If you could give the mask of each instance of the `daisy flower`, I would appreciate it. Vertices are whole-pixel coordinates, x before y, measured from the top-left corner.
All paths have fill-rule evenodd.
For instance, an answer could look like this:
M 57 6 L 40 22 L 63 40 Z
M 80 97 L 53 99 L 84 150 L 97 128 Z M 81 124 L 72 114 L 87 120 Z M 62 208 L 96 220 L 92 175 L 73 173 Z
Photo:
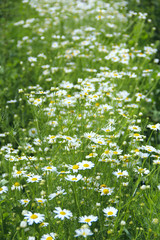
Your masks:
M 82 175 L 80 174 L 76 175 L 78 176 L 73 175 L 69 175 L 66 177 L 64 178 L 69 181 L 76 182 L 82 179 Z
M 93 234 L 89 228 L 85 227 L 85 228 L 76 229 L 75 231 L 76 233 L 75 237 L 83 236 L 85 238 L 88 236 L 94 235 Z
M 74 174 L 75 173 L 78 172 L 79 168 L 79 165 L 77 164 L 73 165 L 69 165 L 67 166 L 69 170 L 72 170 Z
M 26 171 L 18 170 L 14 170 L 13 175 L 14 179 L 15 177 L 19 177 L 23 175 L 23 173 L 24 175 Z
M 29 136 L 34 137 L 36 134 L 37 136 L 37 129 L 35 128 L 31 128 L 29 131 Z
M 53 233 L 45 234 L 43 235 L 40 240 L 51 240 L 55 239 L 56 235 L 56 234 L 52 232 Z
M 53 166 L 46 166 L 42 168 L 42 170 L 48 172 L 46 173 L 53 172 L 55 171 L 56 173 L 57 169 L 57 168 Z
M 46 202 L 46 199 L 40 198 L 35 198 L 35 200 L 37 203 L 44 204 L 42 203 Z
M 26 220 L 27 218 L 27 221 L 28 225 L 32 225 L 34 223 L 38 224 L 39 223 L 43 222 L 44 218 L 45 218 L 44 215 L 45 214 L 36 213 L 28 212 L 24 214 L 25 218 Z
M 72 217 L 72 215 L 71 211 L 64 209 L 63 210 L 59 207 L 56 207 L 54 211 L 53 212 L 57 214 L 55 217 L 56 218 L 61 218 L 59 219 L 64 220 L 66 217 L 68 219 Z
M 8 187 L 4 186 L 3 186 L 1 187 L 0 188 L 0 194 L 5 193 L 8 191 Z
M 149 124 L 148 126 L 147 124 L 147 128 L 150 128 L 152 130 L 160 130 L 160 123 L 158 123 L 154 125 Z
M 123 177 L 128 177 L 128 173 L 125 169 L 125 171 L 122 171 L 118 169 L 117 172 L 113 172 L 114 175 L 118 177 L 116 178 Z
M 105 215 L 105 216 L 109 217 L 114 216 L 116 216 L 118 211 L 116 208 L 112 207 L 108 207 L 104 209 L 103 210 L 103 211 Z
M 106 187 L 102 187 L 99 191 L 101 192 L 101 196 L 104 195 L 111 195 L 113 191 L 113 188 Z
M 30 201 L 29 199 L 22 199 L 18 201 L 22 204 L 22 205 L 27 206 Z
M 19 190 L 23 189 L 22 184 L 21 186 L 19 182 L 15 182 L 13 186 L 12 184 L 11 190 L 15 190 L 15 189 Z
M 80 223 L 87 223 L 90 227 L 92 223 L 92 222 L 96 222 L 98 219 L 98 217 L 96 216 L 91 215 L 87 216 L 86 215 L 79 218 L 79 220 Z
M 38 175 L 33 175 L 31 176 L 27 179 L 27 181 L 28 183 L 33 182 L 38 182 L 42 180 L 42 177 Z
M 141 131 L 141 128 L 139 126 L 133 125 L 134 126 L 129 126 L 128 129 L 132 131 L 137 132 Z
M 45 227 L 49 225 L 50 224 L 46 222 L 42 222 L 39 226 L 41 227 Z
M 83 161 L 78 163 L 80 167 L 80 170 L 90 169 L 94 167 L 95 164 L 90 161 L 83 160 Z

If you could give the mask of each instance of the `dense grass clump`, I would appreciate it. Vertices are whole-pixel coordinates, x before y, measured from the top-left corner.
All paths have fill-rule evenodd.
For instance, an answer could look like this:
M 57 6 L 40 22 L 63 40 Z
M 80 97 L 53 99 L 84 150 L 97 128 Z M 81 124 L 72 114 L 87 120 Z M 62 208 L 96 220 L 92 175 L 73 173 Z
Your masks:
M 0 186 L 1 214 L 1 240 L 8 240 L 46 240 L 57 239 L 64 240 L 81 239 L 106 240 L 124 240 L 128 239 L 147 240 L 160 238 L 159 218 L 160 202 L 159 204 L 160 191 L 159 168 L 160 160 L 159 139 L 160 123 L 152 118 L 147 117 L 149 110 L 156 106 L 153 94 L 158 85 L 160 73 L 157 56 L 157 42 L 150 42 L 153 33 L 153 29 L 146 13 L 129 11 L 127 1 L 104 1 L 90 0 L 86 1 L 44 0 L 23 0 L 14 5 L 17 9 L 17 15 L 2 19 L 6 34 L 1 40 L 1 46 L 4 57 L 0 67 L 1 75 L 1 124 L 0 144 L 1 168 Z M 147 28 L 148 33 L 146 42 L 144 36 Z

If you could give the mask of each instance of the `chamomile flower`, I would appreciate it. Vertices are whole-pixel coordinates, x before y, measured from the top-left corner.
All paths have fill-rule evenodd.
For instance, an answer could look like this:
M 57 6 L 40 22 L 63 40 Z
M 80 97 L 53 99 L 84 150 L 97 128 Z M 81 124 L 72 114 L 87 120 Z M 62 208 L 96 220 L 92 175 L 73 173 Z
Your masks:
M 94 167 L 95 164 L 90 161 L 83 160 L 83 161 L 78 163 L 80 168 L 80 170 L 90 169 Z
M 138 126 L 134 125 L 133 126 L 129 126 L 128 129 L 135 132 L 140 132 L 141 130 L 142 129 Z
M 93 234 L 89 228 L 88 227 L 84 227 L 84 228 L 77 229 L 75 230 L 76 234 L 75 237 L 83 236 L 85 238 L 88 236 L 94 235 Z
M 40 204 L 44 204 L 42 203 L 46 202 L 46 199 L 40 198 L 35 198 L 35 201 Z
M 52 172 L 56 172 L 57 170 L 57 168 L 53 166 L 46 166 L 42 168 L 42 170 L 48 173 Z
M 59 208 L 61 207 L 56 207 L 54 211 L 52 211 L 56 214 L 55 218 L 61 218 L 59 219 L 64 220 L 66 217 L 68 219 L 72 217 L 72 215 L 71 211 L 64 209 Z
M 11 190 L 15 190 L 15 189 L 19 190 L 23 189 L 22 185 L 18 182 L 15 182 L 13 186 L 12 184 Z
M 86 215 L 79 218 L 79 220 L 80 223 L 85 223 L 89 225 L 90 227 L 92 223 L 92 222 L 96 222 L 98 219 L 98 217 L 96 216 L 91 215 L 87 216 Z
M 112 207 L 108 207 L 104 209 L 103 210 L 103 211 L 105 215 L 105 216 L 109 217 L 114 216 L 114 218 L 117 214 L 118 210 L 116 208 Z
M 0 194 L 5 193 L 8 191 L 8 187 L 4 186 L 3 186 L 1 187 L 0 188 Z
M 29 136 L 34 137 L 37 135 L 37 129 L 35 128 L 31 128 L 29 131 Z
M 156 123 L 158 124 L 152 125 L 150 124 L 146 126 L 152 130 L 160 130 L 160 123 Z
M 54 240 L 56 236 L 56 234 L 52 232 L 53 233 L 45 234 L 39 239 L 42 240 Z
M 79 168 L 80 168 L 78 164 L 74 164 L 76 165 L 69 165 L 67 166 L 69 170 L 72 170 L 74 174 L 75 173 L 78 172 Z
M 116 176 L 118 177 L 116 178 L 123 177 L 128 177 L 129 176 L 127 171 L 125 170 L 126 171 L 122 171 L 118 169 L 118 170 L 112 173 Z
M 109 195 L 108 196 L 112 194 L 113 190 L 113 188 L 106 187 L 102 187 L 99 191 L 101 192 L 101 196 L 105 195 Z
M 21 205 L 27 206 L 30 201 L 29 199 L 22 199 L 18 201 L 22 204 Z
M 78 176 L 72 175 L 66 175 L 68 176 L 64 178 L 69 181 L 76 182 L 82 179 L 82 175 L 80 174 L 76 175 Z
M 45 218 L 44 215 L 45 214 L 36 213 L 28 212 L 24 214 L 25 218 L 23 219 L 26 219 L 28 224 L 28 225 L 32 225 L 34 223 L 38 224 L 39 223 L 43 222 L 44 218 Z
M 32 182 L 30 183 L 37 182 L 38 182 L 42 180 L 42 177 L 38 175 L 34 175 L 30 176 L 27 180 L 28 183 Z

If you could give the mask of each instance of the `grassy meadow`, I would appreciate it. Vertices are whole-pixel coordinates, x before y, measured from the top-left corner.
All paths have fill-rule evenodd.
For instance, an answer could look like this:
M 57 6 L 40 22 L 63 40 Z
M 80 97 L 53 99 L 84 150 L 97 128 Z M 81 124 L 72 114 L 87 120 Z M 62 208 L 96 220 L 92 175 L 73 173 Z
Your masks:
M 2 57 L 0 61 L 0 166 L 0 240 L 71 240 L 75 239 L 108 240 L 160 240 L 160 135 L 160 123 L 153 112 L 157 104 L 154 94 L 159 92 L 158 86 L 160 78 L 159 60 L 157 56 L 158 41 L 151 42 L 155 29 L 148 14 L 144 12 L 138 12 L 128 9 L 128 1 L 118 0 L 25 0 L 9 1 L 1 2 L 1 28 L 0 45 Z

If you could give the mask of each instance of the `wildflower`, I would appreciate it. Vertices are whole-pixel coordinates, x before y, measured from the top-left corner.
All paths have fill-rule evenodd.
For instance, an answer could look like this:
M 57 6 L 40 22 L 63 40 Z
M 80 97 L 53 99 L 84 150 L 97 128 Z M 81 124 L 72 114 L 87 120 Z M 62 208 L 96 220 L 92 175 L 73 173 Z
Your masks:
M 103 211 L 105 215 L 105 216 L 109 217 L 114 216 L 116 216 L 118 211 L 116 208 L 112 207 L 108 207 L 104 209 L 103 210 Z
M 128 129 L 132 131 L 137 132 L 141 131 L 141 128 L 138 126 L 132 125 L 134 126 L 129 126 Z
M 84 161 L 80 162 L 79 163 L 80 170 L 90 169 L 94 167 L 95 164 L 90 161 L 82 160 Z
M 47 199 L 40 198 L 35 198 L 36 202 L 42 204 L 47 201 L 45 200 Z
M 13 175 L 14 179 L 16 177 L 23 176 L 21 175 L 25 174 L 25 171 L 19 170 L 14 170 Z
M 53 166 L 45 166 L 47 167 L 43 167 L 42 170 L 48 172 L 46 173 L 52 172 L 56 172 L 57 170 L 57 168 Z
M 34 223 L 38 224 L 39 223 L 43 222 L 44 218 L 44 214 L 36 213 L 33 214 L 32 212 L 28 212 L 24 214 L 25 218 L 26 220 L 27 218 L 27 222 L 30 226 L 31 225 Z
M 52 232 L 53 233 L 45 234 L 39 239 L 42 240 L 51 240 L 55 239 L 56 235 L 56 234 Z
M 146 126 L 152 130 L 160 130 L 160 123 L 156 123 L 158 124 L 152 125 L 150 124 Z
M 103 187 L 100 189 L 101 195 L 101 196 L 104 195 L 111 195 L 113 191 L 113 188 Z
M 117 172 L 113 172 L 114 175 L 118 177 L 116 178 L 123 177 L 128 177 L 128 173 L 125 169 L 125 171 L 122 171 L 118 169 Z
M 88 236 L 94 235 L 93 234 L 89 228 L 88 227 L 84 227 L 84 228 L 77 229 L 75 230 L 76 234 L 75 237 L 83 236 L 85 238 Z
M 15 190 L 15 189 L 19 190 L 23 189 L 22 184 L 21 186 L 19 182 L 15 182 L 13 186 L 12 185 L 11 190 Z
M 71 169 L 74 173 L 78 172 L 79 168 L 79 165 L 77 164 L 73 165 L 69 165 L 68 167 L 69 171 Z
M 84 216 L 79 218 L 79 222 L 82 223 L 87 223 L 90 227 L 92 223 L 92 222 L 96 222 L 98 219 L 98 217 L 96 216 L 91 215 L 87 216 L 86 215 Z
M 69 181 L 76 182 L 80 180 L 81 178 L 82 180 L 82 175 L 80 174 L 76 175 L 78 176 L 72 175 L 66 175 L 68 176 L 64 178 Z
M 0 194 L 5 193 L 8 191 L 8 187 L 4 186 L 3 186 L 1 187 L 0 188 Z
M 49 225 L 50 224 L 46 222 L 42 222 L 39 226 L 41 227 L 45 227 Z
M 22 204 L 22 205 L 27 206 L 30 201 L 29 199 L 22 199 L 18 201 Z
M 61 218 L 59 219 L 64 220 L 66 217 L 68 219 L 72 217 L 72 215 L 71 211 L 64 209 L 63 210 L 59 207 L 56 207 L 54 211 L 53 212 L 57 214 L 55 217 L 56 218 Z
M 31 128 L 29 131 L 29 136 L 34 137 L 37 135 L 37 129 L 35 128 Z
M 34 176 L 30 176 L 27 180 L 28 183 L 33 182 L 31 183 L 35 182 L 38 182 L 42 180 L 42 177 L 38 175 L 32 175 Z

